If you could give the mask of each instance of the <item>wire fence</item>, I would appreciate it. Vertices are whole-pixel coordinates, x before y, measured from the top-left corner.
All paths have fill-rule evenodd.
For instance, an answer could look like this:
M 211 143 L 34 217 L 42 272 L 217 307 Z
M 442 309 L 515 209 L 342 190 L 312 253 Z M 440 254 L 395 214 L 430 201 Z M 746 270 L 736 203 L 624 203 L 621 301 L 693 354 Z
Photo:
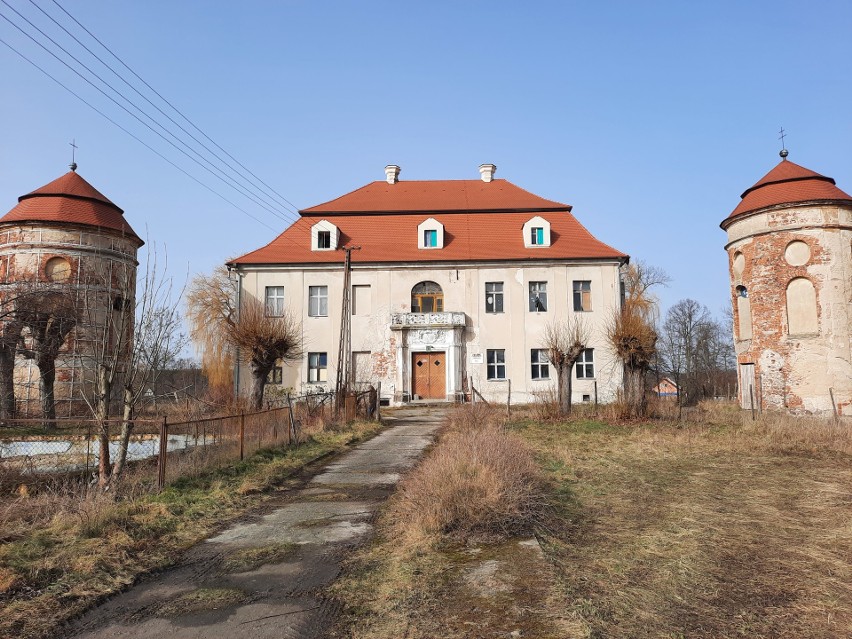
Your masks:
M 314 393 L 270 402 L 265 410 L 220 416 L 205 417 L 173 422 L 166 418 L 133 420 L 127 447 L 128 473 L 133 475 L 135 484 L 158 490 L 180 478 L 197 475 L 234 464 L 265 448 L 299 445 L 303 438 L 303 424 L 320 425 L 333 421 L 335 416 L 347 421 L 360 417 L 378 419 L 378 405 L 374 391 L 348 395 L 338 406 L 334 393 Z M 90 482 L 97 480 L 103 436 L 108 438 L 109 458 L 113 464 L 119 453 L 122 420 L 60 419 L 49 421 L 41 419 L 5 420 L 0 428 L 0 492 L 15 490 L 19 484 L 64 476 L 76 476 Z

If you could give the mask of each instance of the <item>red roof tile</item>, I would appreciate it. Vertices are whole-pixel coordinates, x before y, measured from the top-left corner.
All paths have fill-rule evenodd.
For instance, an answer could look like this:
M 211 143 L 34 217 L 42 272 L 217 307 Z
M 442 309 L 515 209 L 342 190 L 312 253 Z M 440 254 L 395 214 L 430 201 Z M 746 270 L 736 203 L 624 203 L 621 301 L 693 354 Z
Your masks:
M 20 197 L 17 205 L 0 219 L 0 224 L 23 222 L 60 222 L 92 226 L 114 230 L 135 238 L 142 244 L 142 241 L 123 217 L 123 211 L 75 172 L 71 171 L 61 177 L 38 189 Z
M 836 186 L 834 180 L 789 161 L 783 160 L 755 184 L 743 193 L 741 202 L 722 224 L 724 229 L 732 218 L 767 207 L 780 205 L 819 201 L 846 201 L 852 203 L 852 198 Z
M 536 213 L 526 212 L 465 213 L 354 215 L 339 216 L 332 220 L 340 232 L 339 245 L 356 245 L 362 248 L 353 255 L 353 261 L 363 263 L 469 261 L 529 260 L 627 258 L 625 254 L 597 240 L 566 210 L 556 212 L 538 212 L 551 223 L 551 246 L 528 248 L 524 246 L 522 227 Z M 311 251 L 310 228 L 324 216 L 306 214 L 268 245 L 236 259 L 231 263 L 243 265 L 260 264 L 342 263 L 342 254 L 338 251 Z M 418 249 L 418 225 L 430 217 L 444 225 L 444 247 L 440 249 Z
M 337 213 L 409 212 L 414 211 L 483 211 L 516 210 L 542 211 L 553 210 L 571 210 L 572 206 L 539 197 L 503 179 L 496 179 L 487 183 L 481 180 L 452 180 L 402 181 L 390 185 L 387 181 L 376 181 L 333 200 L 304 210 L 303 213 L 322 213 L 326 215 Z

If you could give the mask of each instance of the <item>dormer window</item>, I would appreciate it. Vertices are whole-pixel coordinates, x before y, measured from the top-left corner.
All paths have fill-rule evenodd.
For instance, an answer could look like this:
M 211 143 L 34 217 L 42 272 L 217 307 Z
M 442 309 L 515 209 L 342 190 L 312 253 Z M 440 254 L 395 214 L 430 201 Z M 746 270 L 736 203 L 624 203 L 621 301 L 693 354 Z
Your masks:
M 430 218 L 418 225 L 418 248 L 423 249 L 439 249 L 443 248 L 444 242 L 444 228 L 442 224 L 433 218 Z
M 311 251 L 336 250 L 339 238 L 339 231 L 337 227 L 326 220 L 322 220 L 311 227 Z
M 532 227 L 531 230 L 530 245 L 544 245 L 544 227 Z
M 524 242 L 526 248 L 550 247 L 551 243 L 550 223 L 540 216 L 536 216 L 525 223 L 523 228 Z

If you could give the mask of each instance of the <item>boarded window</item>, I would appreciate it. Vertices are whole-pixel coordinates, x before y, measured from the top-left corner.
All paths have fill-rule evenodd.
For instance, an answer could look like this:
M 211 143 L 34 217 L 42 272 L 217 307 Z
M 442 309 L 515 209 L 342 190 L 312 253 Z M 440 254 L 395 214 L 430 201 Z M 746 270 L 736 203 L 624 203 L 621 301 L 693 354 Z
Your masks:
M 788 329 L 789 335 L 810 334 L 818 333 L 817 304 L 815 289 L 811 281 L 805 278 L 795 278 L 787 285 L 786 298 Z
M 352 314 L 358 316 L 369 315 L 372 311 L 371 289 L 370 285 L 352 285 Z
M 747 340 L 752 338 L 752 320 L 750 308 L 750 299 L 742 295 L 736 297 L 737 302 L 738 318 L 738 340 Z

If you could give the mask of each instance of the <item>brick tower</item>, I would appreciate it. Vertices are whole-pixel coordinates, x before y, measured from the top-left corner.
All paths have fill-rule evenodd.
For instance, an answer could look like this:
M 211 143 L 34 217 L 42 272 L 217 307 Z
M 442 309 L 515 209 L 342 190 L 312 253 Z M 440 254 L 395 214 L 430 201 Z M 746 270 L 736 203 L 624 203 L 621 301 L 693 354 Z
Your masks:
M 8 327 L 15 298 L 49 295 L 61 296 L 72 301 L 76 323 L 65 340 L 55 362 L 55 391 L 57 417 L 85 413 L 84 390 L 89 395 L 98 359 L 116 343 L 126 350 L 132 336 L 137 260 L 137 251 L 143 243 L 124 218 L 122 210 L 76 173 L 76 164 L 71 164 L 72 170 L 46 185 L 19 198 L 16 206 L 0 219 L 0 298 L 4 303 L 4 329 Z M 22 355 L 32 338 L 25 327 L 17 341 L 14 369 L 16 413 L 23 417 L 39 415 L 39 370 L 33 360 Z M 125 339 L 117 340 L 108 332 L 120 325 L 126 327 Z M 115 322 L 116 314 L 122 314 L 122 322 Z
M 852 357 L 850 353 L 850 328 L 852 324 L 852 197 L 834 185 L 836 181 L 787 160 L 787 150 L 781 151 L 782 161 L 742 195 L 742 201 L 720 225 L 728 233 L 728 251 L 741 407 L 788 410 L 793 413 L 852 415 Z

